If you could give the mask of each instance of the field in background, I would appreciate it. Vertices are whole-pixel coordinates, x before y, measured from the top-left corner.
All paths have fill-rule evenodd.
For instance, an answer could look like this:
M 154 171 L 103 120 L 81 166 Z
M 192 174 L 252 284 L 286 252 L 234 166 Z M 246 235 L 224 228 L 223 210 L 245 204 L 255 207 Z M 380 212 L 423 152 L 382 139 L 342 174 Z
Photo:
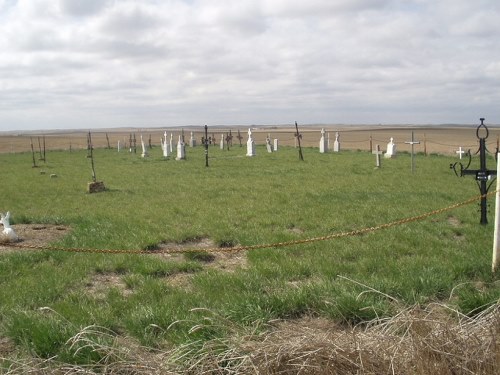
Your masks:
M 164 160 L 159 147 L 152 148 L 149 158 L 115 150 L 95 149 L 96 178 L 104 181 L 108 191 L 96 194 L 85 193 L 92 174 L 86 150 L 49 151 L 46 163 L 37 160 L 38 168 L 32 168 L 30 152 L 0 155 L 1 211 L 11 210 L 13 226 L 34 225 L 42 232 L 47 225 L 70 229 L 55 244 L 66 248 L 146 250 L 148 255 L 80 253 L 0 249 L 0 355 L 4 372 L 22 373 L 24 364 L 42 369 L 49 357 L 55 362 L 105 372 L 104 364 L 124 372 L 127 364 L 142 372 L 161 370 L 166 364 L 200 373 L 210 367 L 224 373 L 243 365 L 273 372 L 288 366 L 291 374 L 305 357 L 312 361 L 303 367 L 320 374 L 322 366 L 351 366 L 351 370 L 377 373 L 388 373 L 390 366 L 412 364 L 411 373 L 425 373 L 426 365 L 445 371 L 454 366 L 477 373 L 494 374 L 494 353 L 498 353 L 498 303 L 500 292 L 497 276 L 491 274 L 492 225 L 480 226 L 477 205 L 468 205 L 418 221 L 360 235 L 283 247 L 232 253 L 219 252 L 207 254 L 196 250 L 212 246 L 222 251 L 231 246 L 264 244 L 305 239 L 371 227 L 445 207 L 480 194 L 472 178 L 457 178 L 448 166 L 457 156 L 417 155 L 415 173 L 410 172 L 410 154 L 402 152 L 396 159 L 382 160 L 382 169 L 375 169 L 375 156 L 365 150 L 319 154 L 317 147 L 306 147 L 302 163 L 293 147 L 283 147 L 271 155 L 258 145 L 256 158 L 245 157 L 245 146 L 234 145 L 229 151 L 210 148 L 210 168 L 205 168 L 203 148 L 187 148 L 187 161 Z M 374 340 L 380 344 L 387 338 L 386 351 L 370 344 L 362 329 L 378 326 Z M 353 338 L 335 358 L 331 350 L 340 342 L 335 333 Z M 164 249 L 191 249 L 184 254 L 163 254 Z M 400 344 L 420 345 L 421 351 L 407 352 Z M 419 365 L 407 358 L 423 358 Z M 331 334 L 320 341 L 321 332 Z M 434 338 L 432 332 L 446 332 Z M 448 345 L 456 339 L 458 347 Z
M 421 141 L 420 145 L 415 146 L 416 151 L 424 152 L 424 140 L 427 153 L 436 153 L 454 155 L 458 147 L 469 148 L 475 153 L 478 145 L 476 134 L 476 126 L 467 127 L 425 126 L 414 127 L 404 126 L 325 126 L 326 132 L 330 134 L 331 148 L 335 139 L 335 132 L 339 132 L 342 149 L 357 150 L 370 150 L 370 136 L 373 149 L 378 143 L 383 151 L 392 136 L 400 151 L 409 151 L 411 147 L 403 142 L 411 140 L 411 132 L 414 131 L 415 139 Z M 0 133 L 0 153 L 30 151 L 32 141 L 36 152 L 39 148 L 39 138 L 41 146 L 45 135 L 46 149 L 53 150 L 86 149 L 88 132 L 78 131 L 46 131 L 48 132 Z M 156 129 L 124 129 L 92 130 L 92 137 L 95 147 L 107 147 L 109 139 L 109 147 L 116 148 L 119 140 L 122 146 L 129 145 L 130 135 L 135 133 L 138 147 L 140 147 L 140 134 L 148 145 L 150 136 L 152 145 L 160 145 L 160 140 L 166 130 L 169 138 L 172 132 L 175 143 L 181 133 L 182 128 L 170 128 Z M 254 138 L 257 144 L 263 145 L 267 136 L 278 139 L 282 146 L 295 146 L 295 129 L 284 127 L 260 127 L 252 128 Z M 218 147 L 221 135 L 226 135 L 231 130 L 233 137 L 233 146 L 240 145 L 237 137 L 239 129 L 244 146 L 248 138 L 247 127 L 209 127 L 209 137 L 215 136 Z M 302 136 L 302 144 L 307 147 L 318 147 L 320 136 L 321 127 L 315 126 L 304 126 L 298 128 Z M 191 130 L 199 145 L 204 132 L 203 127 L 185 127 L 184 132 L 185 139 L 188 143 Z M 492 127 L 487 141 L 490 150 L 494 151 L 497 145 L 497 141 L 500 131 L 497 127 Z

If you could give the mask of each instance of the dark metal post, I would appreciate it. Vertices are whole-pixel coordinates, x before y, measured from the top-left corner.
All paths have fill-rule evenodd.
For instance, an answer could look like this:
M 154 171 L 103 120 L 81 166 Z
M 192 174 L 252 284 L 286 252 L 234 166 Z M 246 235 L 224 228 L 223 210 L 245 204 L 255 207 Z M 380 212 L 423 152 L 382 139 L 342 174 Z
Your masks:
M 205 137 L 204 141 L 205 151 L 205 157 L 206 165 L 204 166 L 208 167 L 209 165 L 208 150 L 209 146 L 208 137 L 208 127 L 206 124 L 204 128 L 205 130 Z
M 496 177 L 496 170 L 489 170 L 486 165 L 486 155 L 487 151 L 486 144 L 486 140 L 489 134 L 488 128 L 484 124 L 484 118 L 480 118 L 481 123 L 477 128 L 476 135 L 479 140 L 479 149 L 476 154 L 479 152 L 480 162 L 480 168 L 475 170 L 468 169 L 471 163 L 470 149 L 467 154 L 469 157 L 468 165 L 464 167 L 460 161 L 449 166 L 455 171 L 456 175 L 461 177 L 467 175 L 474 175 L 480 191 L 481 195 L 480 209 L 481 207 L 481 215 L 480 224 L 484 225 L 488 223 L 487 218 L 487 198 L 486 196 L 493 181 L 492 177 Z M 484 129 L 485 133 L 483 136 L 479 135 L 482 128 Z M 457 166 L 459 166 L 458 172 L 457 170 Z
M 94 182 L 96 182 L 96 175 L 94 166 L 93 153 L 93 147 L 91 137 L 91 132 L 89 131 L 87 140 L 88 142 L 88 156 L 91 160 L 92 176 L 93 183 Z
M 295 135 L 297 139 L 299 148 L 299 156 L 300 160 L 304 161 L 303 155 L 301 147 L 300 138 L 301 140 L 302 136 L 299 132 L 298 129 L 298 125 L 296 121 L 295 122 L 296 131 Z
M 37 167 L 35 158 L 35 154 L 34 150 L 33 141 L 31 137 L 30 138 L 30 142 L 31 146 L 32 156 L 33 166 L 31 167 L 35 168 Z

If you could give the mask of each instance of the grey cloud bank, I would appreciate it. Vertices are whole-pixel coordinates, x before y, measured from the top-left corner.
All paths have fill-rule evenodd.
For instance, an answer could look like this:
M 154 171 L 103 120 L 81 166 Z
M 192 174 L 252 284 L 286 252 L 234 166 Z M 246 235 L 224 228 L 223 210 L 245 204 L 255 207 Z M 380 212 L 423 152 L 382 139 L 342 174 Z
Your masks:
M 230 124 L 339 123 L 476 123 L 479 117 L 486 117 L 489 122 L 500 123 L 500 2 L 493 0 L 398 1 L 394 0 L 240 0 L 236 1 L 202 0 L 0 0 L 0 130 L 162 126 Z

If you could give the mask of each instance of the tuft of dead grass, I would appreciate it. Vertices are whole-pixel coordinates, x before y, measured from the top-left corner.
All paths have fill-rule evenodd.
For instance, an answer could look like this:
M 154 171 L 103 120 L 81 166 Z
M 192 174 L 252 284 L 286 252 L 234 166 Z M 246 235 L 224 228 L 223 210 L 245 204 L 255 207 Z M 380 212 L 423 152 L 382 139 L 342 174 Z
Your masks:
M 99 363 L 84 367 L 58 363 L 56 359 L 45 360 L 37 359 L 11 361 L 9 366 L 2 373 L 9 375 L 25 373 L 40 374 L 261 374 L 302 374 L 306 375 L 327 374 L 470 374 L 492 375 L 496 374 L 500 363 L 500 301 L 473 317 L 468 317 L 443 304 L 431 304 L 424 307 L 414 306 L 402 309 L 395 317 L 375 320 L 361 326 L 347 327 L 323 318 L 309 317 L 293 320 L 268 322 L 265 330 L 261 330 L 258 323 L 252 327 L 238 326 L 207 310 L 207 326 L 197 325 L 192 327 L 192 332 L 208 328 L 213 324 L 226 326 L 228 335 L 223 339 L 217 338 L 204 342 L 195 341 L 180 347 L 162 351 L 142 347 L 130 339 L 121 337 L 106 329 L 93 326 L 87 327 L 68 341 L 68 346 L 75 351 L 89 348 L 101 354 L 102 359 Z M 103 345 L 104 340 L 95 340 L 101 334 L 112 344 Z

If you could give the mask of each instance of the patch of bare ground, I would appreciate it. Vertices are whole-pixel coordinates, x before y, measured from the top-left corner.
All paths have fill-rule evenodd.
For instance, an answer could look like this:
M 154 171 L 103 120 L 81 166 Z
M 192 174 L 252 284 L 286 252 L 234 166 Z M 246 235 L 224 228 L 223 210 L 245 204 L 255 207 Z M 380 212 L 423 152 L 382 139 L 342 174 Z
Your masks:
M 0 359 L 5 356 L 7 356 L 15 352 L 15 344 L 8 338 L 6 338 L 0 337 Z
M 198 261 L 202 264 L 204 269 L 216 269 L 228 272 L 234 272 L 239 269 L 245 269 L 247 266 L 247 257 L 244 251 L 237 252 L 225 251 L 223 247 L 217 246 L 213 240 L 209 238 L 204 237 L 194 239 L 180 243 L 174 243 L 172 242 L 159 244 L 156 249 L 158 258 L 173 262 L 183 262 L 187 259 L 193 259 Z M 165 278 L 169 285 L 180 287 L 188 288 L 193 277 L 193 273 L 176 273 Z M 206 250 L 215 250 L 209 252 Z
M 92 277 L 85 285 L 86 292 L 92 296 L 97 299 L 105 299 L 108 291 L 113 288 L 118 289 L 123 296 L 127 296 L 132 294 L 132 290 L 127 287 L 126 283 L 122 279 L 121 275 L 113 273 L 99 273 L 92 276 Z
M 47 246 L 51 243 L 61 239 L 70 232 L 71 228 L 67 226 L 46 224 L 17 224 L 12 226 L 20 240 L 14 243 L 15 247 L 8 243 L 4 243 L 0 244 L 0 254 L 3 254 L 14 251 L 18 251 L 32 247 L 39 247 Z M 24 249 L 23 246 L 27 246 Z
M 455 227 L 459 227 L 463 224 L 462 223 L 457 217 L 453 216 L 449 216 L 447 219 L 448 223 L 452 226 Z

